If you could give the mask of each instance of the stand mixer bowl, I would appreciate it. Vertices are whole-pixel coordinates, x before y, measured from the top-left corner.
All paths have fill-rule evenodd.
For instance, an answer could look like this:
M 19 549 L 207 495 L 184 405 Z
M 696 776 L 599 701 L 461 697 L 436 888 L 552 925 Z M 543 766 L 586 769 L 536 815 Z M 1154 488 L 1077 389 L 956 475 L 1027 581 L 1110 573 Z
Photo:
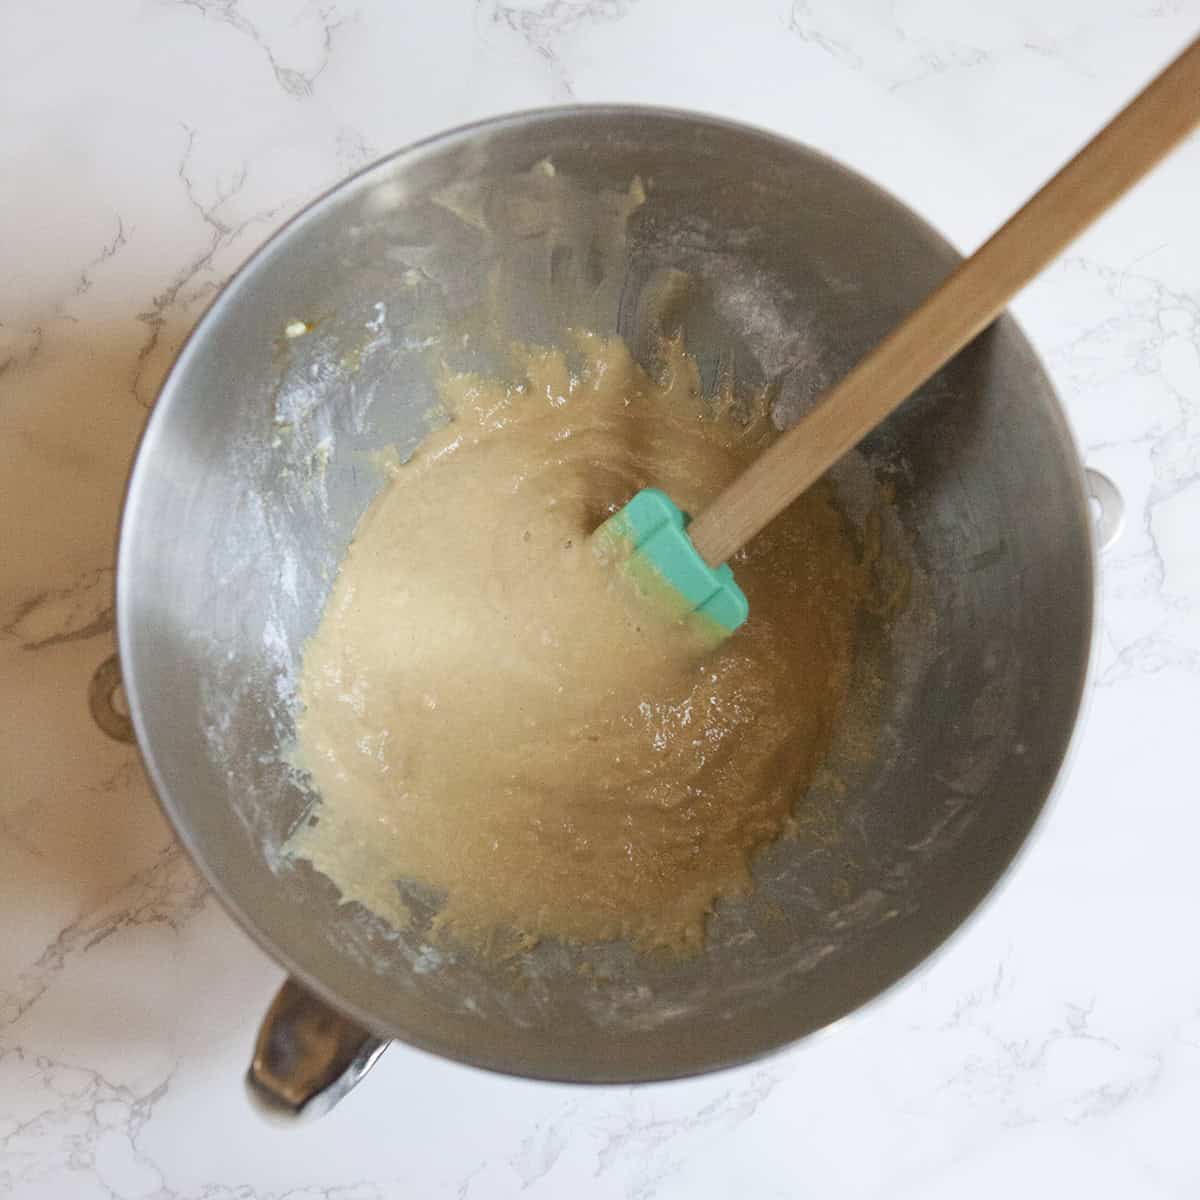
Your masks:
M 383 481 L 369 457 L 385 446 L 408 451 L 427 430 L 436 399 L 431 367 L 439 358 L 494 371 L 503 339 L 555 344 L 569 326 L 622 335 L 639 357 L 662 329 L 680 329 L 708 387 L 732 370 L 740 387 L 772 387 L 781 419 L 793 418 L 947 275 L 958 255 L 900 203 L 818 153 L 761 132 L 689 114 L 629 108 L 572 108 L 512 116 L 451 132 L 392 156 L 338 186 L 299 215 L 250 260 L 201 320 L 164 385 L 136 460 L 123 521 L 117 574 L 121 664 L 134 725 L 153 784 L 180 837 L 229 910 L 293 978 L 264 1031 L 253 1074 L 261 1089 L 296 1112 L 330 1104 L 392 1038 L 479 1066 L 536 1078 L 593 1082 L 668 1079 L 735 1064 L 789 1043 L 855 1010 L 922 962 L 976 909 L 1024 844 L 1060 770 L 1077 717 L 1092 642 L 1093 550 L 1082 468 L 1051 386 L 1015 323 L 1003 317 L 904 406 L 834 476 L 847 495 L 872 479 L 891 495 L 885 539 L 915 580 L 907 615 L 863 618 L 860 679 L 875 681 L 857 733 L 870 726 L 870 754 L 850 754 L 851 729 L 835 735 L 830 767 L 843 786 L 796 801 L 822 814 L 756 857 L 754 896 L 718 907 L 702 954 L 676 962 L 638 955 L 625 946 L 576 948 L 548 943 L 499 964 L 430 939 L 425 923 L 395 931 L 282 848 L 315 801 L 286 760 L 294 734 L 298 666 L 357 520 Z M 324 1065 L 304 1074 L 318 1042 Z

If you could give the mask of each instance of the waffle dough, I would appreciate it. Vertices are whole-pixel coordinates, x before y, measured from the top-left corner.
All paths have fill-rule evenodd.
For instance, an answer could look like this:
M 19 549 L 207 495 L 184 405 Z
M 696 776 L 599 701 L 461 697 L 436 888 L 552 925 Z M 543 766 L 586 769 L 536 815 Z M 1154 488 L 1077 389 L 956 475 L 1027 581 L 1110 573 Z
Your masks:
M 864 581 L 852 534 L 828 487 L 819 484 L 770 526 L 733 564 L 752 608 L 749 623 L 715 648 L 703 628 L 659 620 L 595 551 L 589 534 L 641 486 L 660 486 L 683 507 L 695 512 L 755 455 L 774 433 L 764 412 L 734 415 L 701 403 L 695 366 L 677 346 L 668 347 L 653 379 L 634 363 L 622 342 L 581 335 L 571 353 L 521 350 L 517 385 L 446 372 L 440 392 L 450 420 L 425 440 L 408 463 L 391 462 L 390 479 L 361 520 L 303 663 L 297 755 L 322 797 L 312 819 L 291 838 L 291 853 L 311 860 L 341 891 L 399 927 L 410 918 L 396 881 L 420 887 L 438 904 L 435 934 L 499 952 L 549 937 L 591 944 L 625 937 L 642 949 L 697 950 L 713 902 L 747 890 L 749 853 L 780 834 L 820 763 L 848 686 L 856 605 Z

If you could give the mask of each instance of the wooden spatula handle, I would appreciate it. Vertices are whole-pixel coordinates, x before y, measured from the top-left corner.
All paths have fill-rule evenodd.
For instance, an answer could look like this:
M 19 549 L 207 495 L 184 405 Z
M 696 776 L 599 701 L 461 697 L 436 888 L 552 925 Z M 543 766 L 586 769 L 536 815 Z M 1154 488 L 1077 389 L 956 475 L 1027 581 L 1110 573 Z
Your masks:
M 919 386 L 992 321 L 1008 301 L 1194 127 L 1200 118 L 1200 41 L 1199 37 L 1041 190 L 803 417 L 723 492 L 688 528 L 694 546 L 711 566 L 725 561 L 887 416 Z

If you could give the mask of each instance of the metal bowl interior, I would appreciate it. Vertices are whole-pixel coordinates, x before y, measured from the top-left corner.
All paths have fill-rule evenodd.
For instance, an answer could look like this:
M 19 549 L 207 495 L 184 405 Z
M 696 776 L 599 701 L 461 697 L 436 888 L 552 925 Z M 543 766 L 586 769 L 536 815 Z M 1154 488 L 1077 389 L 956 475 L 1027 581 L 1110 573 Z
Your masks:
M 164 386 L 135 464 L 124 517 L 117 577 L 122 667 L 135 727 L 152 779 L 175 828 L 230 910 L 270 953 L 323 998 L 373 1030 L 463 1061 L 522 1075 L 577 1081 L 645 1080 L 685 1075 L 745 1060 L 822 1027 L 867 1001 L 922 961 L 974 910 L 1022 846 L 1056 778 L 1075 723 L 1090 648 L 1094 567 L 1081 467 L 1052 389 L 1016 325 L 1003 318 L 890 419 L 837 474 L 848 497 L 866 475 L 894 489 L 888 538 L 921 584 L 905 618 L 863 622 L 862 685 L 876 681 L 835 742 L 830 766 L 845 787 L 796 799 L 823 816 L 757 857 L 755 894 L 714 914 L 704 954 L 681 963 L 641 958 L 622 945 L 580 950 L 549 944 L 502 964 L 428 941 L 420 924 L 399 932 L 339 897 L 332 884 L 280 848 L 314 801 L 284 761 L 293 730 L 297 664 L 358 518 L 380 484 L 369 452 L 419 441 L 433 403 L 430 350 L 488 367 L 484 329 L 552 344 L 569 324 L 622 334 L 637 354 L 664 321 L 681 328 L 709 383 L 731 363 L 741 382 L 778 388 L 780 414 L 793 417 L 952 269 L 954 251 L 894 199 L 822 156 L 755 130 L 679 113 L 597 107 L 518 115 L 450 133 L 384 160 L 317 201 L 256 254 L 202 319 Z M 872 751 L 855 759 L 848 745 L 869 720 Z M 634 179 L 645 185 L 644 203 L 629 200 Z

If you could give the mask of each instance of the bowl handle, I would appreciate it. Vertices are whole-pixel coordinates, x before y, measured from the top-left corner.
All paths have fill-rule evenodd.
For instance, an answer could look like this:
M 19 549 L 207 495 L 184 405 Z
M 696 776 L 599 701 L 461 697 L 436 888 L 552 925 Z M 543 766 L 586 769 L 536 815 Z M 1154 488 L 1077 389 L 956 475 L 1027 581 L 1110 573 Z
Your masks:
M 1102 551 L 1108 550 L 1121 534 L 1125 521 L 1125 508 L 1123 498 L 1112 480 L 1100 471 L 1087 467 L 1085 471 L 1085 482 L 1095 521 L 1097 546 Z
M 267 1116 L 291 1120 L 316 1118 L 330 1111 L 367 1074 L 389 1043 L 370 1034 L 312 995 L 293 979 L 288 979 L 276 996 L 261 1025 L 246 1081 L 249 1094 L 256 1107 Z

